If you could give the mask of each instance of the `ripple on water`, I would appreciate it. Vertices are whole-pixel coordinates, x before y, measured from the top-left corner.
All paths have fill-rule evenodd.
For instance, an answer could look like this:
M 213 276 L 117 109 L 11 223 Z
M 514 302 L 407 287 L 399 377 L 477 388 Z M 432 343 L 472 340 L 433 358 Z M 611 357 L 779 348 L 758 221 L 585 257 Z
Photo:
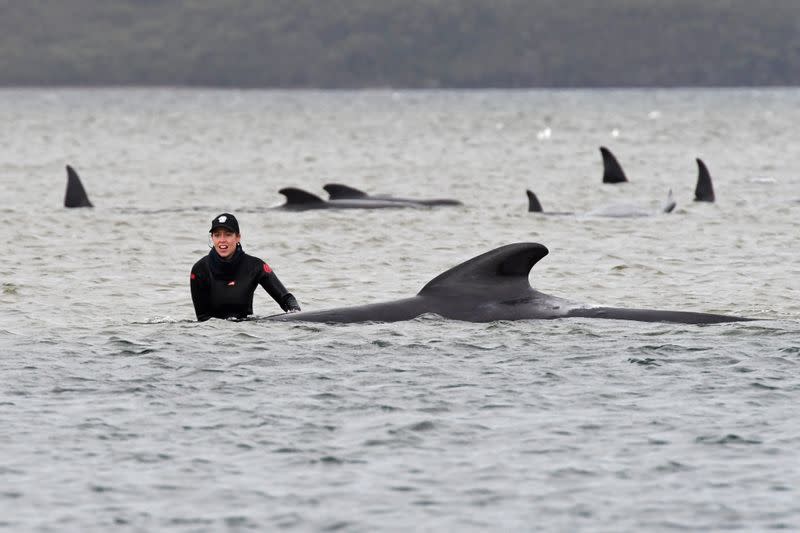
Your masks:
M 758 445 L 764 443 L 760 440 L 755 438 L 745 438 L 735 434 L 727 434 L 720 436 L 708 435 L 696 437 L 695 442 L 702 444 L 725 446 L 730 445 Z

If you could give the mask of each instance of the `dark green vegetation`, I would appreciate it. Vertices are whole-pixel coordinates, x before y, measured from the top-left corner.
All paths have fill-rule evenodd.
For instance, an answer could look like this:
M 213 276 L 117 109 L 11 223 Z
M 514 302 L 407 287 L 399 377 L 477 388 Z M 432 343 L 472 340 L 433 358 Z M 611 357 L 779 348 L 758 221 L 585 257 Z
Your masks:
M 151 0 L 0 0 L 0 85 L 195 85 L 261 87 L 472 87 L 623 86 L 709 86 L 796 85 L 800 82 L 800 2 L 794 0 Z

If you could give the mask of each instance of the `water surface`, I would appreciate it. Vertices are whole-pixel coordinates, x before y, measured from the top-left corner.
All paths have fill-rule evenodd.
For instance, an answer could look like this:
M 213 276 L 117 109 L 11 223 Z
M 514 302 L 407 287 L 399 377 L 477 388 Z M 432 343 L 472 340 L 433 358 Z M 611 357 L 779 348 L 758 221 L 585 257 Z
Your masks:
M 792 148 L 800 111 L 800 90 L 312 92 L 168 90 L 0 90 L 0 216 L 4 218 L 5 259 L 0 266 L 0 416 L 5 430 L 0 438 L 0 526 L 10 531 L 479 530 L 628 531 L 798 528 L 800 355 L 798 234 L 800 154 Z M 746 315 L 763 321 L 707 326 L 580 320 L 465 323 L 427 316 L 405 323 L 350 325 L 195 322 L 187 284 L 190 265 L 208 251 L 207 232 L 211 218 L 224 210 L 238 214 L 246 252 L 266 259 L 307 310 L 411 296 L 438 273 L 477 254 L 514 241 L 542 242 L 552 252 L 533 269 L 530 282 L 542 291 L 584 302 Z M 283 202 L 276 190 L 291 184 L 323 195 L 322 185 L 335 180 L 376 193 L 459 198 L 464 207 L 411 210 L 286 213 L 269 208 Z M 678 207 L 672 214 L 632 220 L 582 216 L 550 217 L 527 213 L 526 188 L 535 191 L 546 209 L 586 212 L 611 203 L 635 203 L 656 211 L 672 188 Z M 96 208 L 64 210 L 65 163 L 76 167 Z M 714 178 L 717 204 L 692 203 L 697 157 L 704 158 Z M 632 182 L 617 186 L 601 185 L 600 145 L 615 152 Z M 256 294 L 255 312 L 263 317 L 279 310 L 264 292 Z

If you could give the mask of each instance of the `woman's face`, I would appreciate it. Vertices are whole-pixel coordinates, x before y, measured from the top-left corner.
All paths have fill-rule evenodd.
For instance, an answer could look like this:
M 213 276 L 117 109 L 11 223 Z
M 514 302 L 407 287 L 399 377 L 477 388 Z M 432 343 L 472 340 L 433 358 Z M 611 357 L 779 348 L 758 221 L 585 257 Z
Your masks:
M 225 228 L 218 228 L 211 232 L 211 237 L 213 246 L 219 256 L 225 259 L 229 258 L 236 251 L 237 245 L 240 242 L 241 236 Z

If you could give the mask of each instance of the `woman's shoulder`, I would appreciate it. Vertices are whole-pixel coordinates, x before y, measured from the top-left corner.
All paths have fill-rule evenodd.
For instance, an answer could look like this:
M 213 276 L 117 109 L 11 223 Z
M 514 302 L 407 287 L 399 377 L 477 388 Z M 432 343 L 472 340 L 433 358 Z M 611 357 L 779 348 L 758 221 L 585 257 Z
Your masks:
M 243 258 L 243 263 L 247 264 L 249 268 L 260 270 L 264 269 L 264 265 L 268 265 L 265 261 L 258 257 L 247 254 L 245 254 Z
M 209 267 L 209 257 L 208 255 L 204 255 L 203 257 L 196 261 L 192 267 L 192 271 L 194 271 L 202 269 L 208 269 Z
M 255 256 L 245 253 L 244 256 L 245 260 L 256 263 L 263 263 L 264 261 L 259 257 Z

